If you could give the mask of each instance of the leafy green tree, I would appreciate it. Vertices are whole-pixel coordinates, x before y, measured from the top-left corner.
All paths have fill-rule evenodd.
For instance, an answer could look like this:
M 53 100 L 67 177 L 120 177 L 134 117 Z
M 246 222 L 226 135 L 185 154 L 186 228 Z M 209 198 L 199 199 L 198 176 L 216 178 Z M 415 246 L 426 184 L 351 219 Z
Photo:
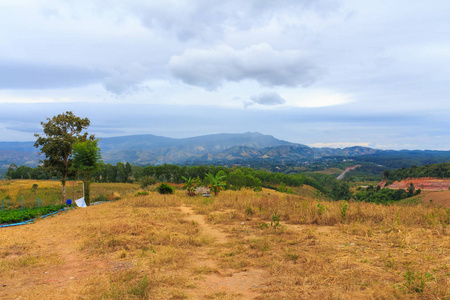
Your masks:
M 43 135 L 36 134 L 34 135 L 37 139 L 34 145 L 36 148 L 40 148 L 40 152 L 44 154 L 46 158 L 43 161 L 43 165 L 45 169 L 50 171 L 55 175 L 60 173 L 62 186 L 62 203 L 64 203 L 66 196 L 65 186 L 67 177 L 71 176 L 73 172 L 71 168 L 72 164 L 72 157 L 73 145 L 78 142 L 83 142 L 89 139 L 94 141 L 95 137 L 93 135 L 89 136 L 87 132 L 82 134 L 83 130 L 87 129 L 90 124 L 90 120 L 86 118 L 83 119 L 74 115 L 72 111 L 67 111 L 66 113 L 60 114 L 51 118 L 47 118 L 47 123 L 41 122 L 43 129 Z
M 412 197 L 414 194 L 415 188 L 412 182 L 411 182 L 408 188 L 407 187 L 408 197 Z
M 98 140 L 87 140 L 83 142 L 78 142 L 73 145 L 73 164 L 72 168 L 78 172 L 82 175 L 85 191 L 84 200 L 85 198 L 86 205 L 90 206 L 90 185 L 93 174 L 101 168 L 101 152 L 97 145 Z
M 120 182 L 126 182 L 125 165 L 123 164 L 125 163 L 119 162 L 116 163 L 117 175 L 117 181 Z
M 11 163 L 8 168 L 7 172 L 6 173 L 6 177 L 10 179 L 14 179 L 15 175 L 15 172 L 17 168 L 17 165 L 13 163 Z
M 209 183 L 208 188 L 209 186 L 214 193 L 214 195 L 216 195 L 225 187 L 226 183 L 225 178 L 226 178 L 226 174 L 222 171 L 223 172 L 219 171 L 215 176 L 211 173 L 206 174 L 205 180 Z

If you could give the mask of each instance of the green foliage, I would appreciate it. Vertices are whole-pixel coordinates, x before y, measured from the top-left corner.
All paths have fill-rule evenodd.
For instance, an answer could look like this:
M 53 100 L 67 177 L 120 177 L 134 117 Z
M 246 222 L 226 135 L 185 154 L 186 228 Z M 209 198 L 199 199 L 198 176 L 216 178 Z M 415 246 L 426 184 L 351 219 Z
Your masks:
M 383 174 L 385 179 L 396 181 L 405 179 L 410 178 L 434 177 L 439 178 L 450 178 L 450 163 L 448 162 L 437 164 L 430 164 L 419 167 L 413 164 L 410 168 L 403 167 L 399 169 L 391 171 L 386 170 Z
M 35 208 L 31 208 L 23 209 L 23 211 L 19 209 L 12 210 L 8 210 L 0 212 L 0 224 L 6 224 L 17 223 L 33 219 L 39 216 L 45 215 L 50 213 L 55 212 L 67 206 L 65 205 L 59 205 L 55 206 L 50 206 Z
M 250 216 L 253 215 L 253 210 L 251 206 L 248 206 L 245 211 L 246 215 Z
M 195 179 L 191 177 L 187 178 L 183 176 L 182 177 L 182 178 L 185 182 L 183 186 L 183 189 L 185 189 L 188 195 L 191 196 L 195 196 L 195 189 L 198 185 L 199 181 L 199 178 Z
M 205 180 L 208 184 L 208 187 L 211 188 L 212 192 L 216 195 L 220 192 L 219 191 L 223 189 L 226 185 L 226 181 L 225 180 L 226 176 L 227 175 L 222 172 L 219 171 L 215 176 L 211 173 L 206 174 Z
M 36 192 L 38 188 L 38 185 L 37 184 L 33 184 L 32 187 L 33 192 L 36 196 Z
M 87 140 L 82 142 L 76 142 L 73 146 L 73 158 L 72 169 L 78 173 L 82 175 L 84 184 L 85 190 L 84 200 L 89 207 L 90 204 L 90 187 L 91 179 L 94 173 L 100 169 L 101 165 L 101 152 L 97 145 L 99 140 Z
M 73 144 L 73 170 L 80 172 L 87 175 L 90 175 L 94 172 L 100 169 L 101 165 L 101 152 L 98 146 L 98 140 L 88 140 L 84 141 L 79 141 Z
M 149 195 L 149 192 L 147 191 L 137 191 L 135 194 L 135 196 L 144 196 Z
M 406 293 L 423 293 L 427 283 L 430 281 L 434 280 L 434 276 L 431 273 L 427 272 L 424 273 L 420 272 L 415 272 L 411 270 L 407 270 L 409 271 L 406 271 L 404 275 L 403 274 L 404 281 L 401 285 L 397 285 L 396 287 L 401 289 L 402 290 Z
M 271 227 L 275 228 L 275 229 L 281 226 L 280 222 L 280 218 L 278 214 L 277 213 L 276 211 L 272 216 L 271 219 Z
M 71 156 L 73 151 L 73 145 L 78 142 L 89 140 L 95 140 L 93 135 L 89 137 L 87 131 L 84 134 L 80 133 L 90 125 L 89 119 L 85 118 L 83 119 L 76 116 L 68 110 L 67 112 L 53 117 L 52 119 L 47 118 L 47 123 L 41 122 L 43 129 L 43 135 L 35 134 L 36 140 L 34 145 L 36 148 L 40 148 L 40 152 L 44 154 L 45 158 L 43 162 L 44 168 L 55 174 L 59 174 L 62 182 L 62 201 L 64 201 L 66 197 L 65 192 L 65 184 L 67 177 L 71 176 L 73 171 L 72 166 L 72 160 Z
M 324 213 L 328 211 L 328 207 L 324 205 L 318 204 L 317 207 L 318 207 L 318 211 L 317 211 L 319 216 L 323 215 Z
M 248 188 L 257 191 L 261 191 L 263 186 L 267 188 L 275 189 L 282 183 L 290 187 L 299 187 L 305 184 L 313 187 L 323 194 L 333 199 L 348 199 L 351 195 L 348 184 L 336 180 L 335 177 L 323 174 L 314 173 L 308 174 L 293 174 L 273 173 L 262 170 L 257 170 L 249 168 L 242 168 L 238 167 L 228 168 L 220 166 L 186 166 L 166 165 L 141 167 L 137 166 L 131 166 L 132 173 L 130 177 L 145 183 L 147 176 L 151 178 L 150 184 L 154 181 L 180 183 L 184 183 L 183 178 L 205 178 L 205 186 L 209 185 L 207 174 L 219 174 L 227 178 L 225 184 L 220 189 L 230 188 L 236 190 L 243 188 Z M 122 182 L 127 165 L 122 163 L 117 163 L 116 165 L 106 164 L 101 165 L 101 169 L 93 174 L 93 180 L 100 182 Z M 33 177 L 35 172 L 38 168 L 28 170 L 24 175 Z M 292 192 L 287 187 L 286 192 Z M 141 188 L 145 188 L 145 184 Z
M 230 172 L 227 176 L 227 182 L 230 188 L 231 189 L 236 190 L 240 190 L 243 188 L 257 189 L 261 188 L 262 184 L 260 179 L 255 177 L 251 174 L 248 173 L 250 172 L 244 172 L 240 169 L 236 169 L 232 172 Z
M 283 193 L 286 192 L 286 184 L 283 182 L 281 182 L 278 188 L 278 191 Z
M 421 192 L 420 189 L 415 191 L 414 187 L 410 185 L 408 193 L 404 189 L 399 189 L 393 190 L 395 189 L 382 188 L 384 189 L 375 188 L 372 186 L 367 187 L 365 190 L 360 190 L 355 196 L 356 200 L 361 201 L 371 202 L 383 204 L 387 204 L 395 202 L 412 196 L 417 195 Z
M 143 189 L 151 185 L 153 185 L 157 183 L 157 179 L 155 177 L 147 175 L 147 176 L 142 177 L 140 181 L 141 181 L 141 185 L 140 185 Z
M 175 190 L 176 189 L 172 186 L 165 183 L 162 183 L 156 188 L 159 194 L 174 194 Z
M 349 200 L 353 195 L 348 184 L 343 182 L 335 182 L 333 185 L 331 194 L 334 199 L 337 200 Z
M 344 200 L 345 201 L 343 201 L 339 204 L 341 219 L 343 220 L 345 219 L 348 208 L 348 202 Z

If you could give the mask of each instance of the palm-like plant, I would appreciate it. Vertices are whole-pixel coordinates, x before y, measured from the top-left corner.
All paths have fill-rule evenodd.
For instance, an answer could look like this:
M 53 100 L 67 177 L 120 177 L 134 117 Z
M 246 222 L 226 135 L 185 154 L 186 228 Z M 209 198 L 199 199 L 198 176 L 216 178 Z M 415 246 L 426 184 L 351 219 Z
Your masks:
M 196 187 L 198 183 L 198 179 L 195 179 L 191 177 L 187 178 L 183 176 L 182 177 L 182 178 L 185 182 L 183 186 L 184 189 L 186 189 L 186 193 L 190 196 L 195 196 L 195 187 Z
M 214 195 L 217 195 L 222 188 L 226 185 L 226 181 L 224 179 L 226 178 L 226 174 L 221 174 L 221 172 L 218 172 L 215 177 L 212 173 L 207 173 L 205 178 L 208 183 L 209 181 L 209 186 L 214 193 Z

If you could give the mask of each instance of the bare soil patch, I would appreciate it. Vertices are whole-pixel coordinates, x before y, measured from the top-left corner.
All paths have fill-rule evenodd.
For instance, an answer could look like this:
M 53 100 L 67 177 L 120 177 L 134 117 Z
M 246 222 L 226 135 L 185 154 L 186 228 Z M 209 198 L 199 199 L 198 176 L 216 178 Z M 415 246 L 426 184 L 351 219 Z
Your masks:
M 189 294 L 195 299 L 209 299 L 214 298 L 225 299 L 255 299 L 262 294 L 257 290 L 264 287 L 264 279 L 267 275 L 265 270 L 249 268 L 243 271 L 220 267 L 220 263 L 212 253 L 217 253 L 226 249 L 223 244 L 229 243 L 231 237 L 224 233 L 205 221 L 205 215 L 196 214 L 191 207 L 181 206 L 181 211 L 187 215 L 184 219 L 198 223 L 201 233 L 214 239 L 214 243 L 208 247 L 204 247 L 191 255 L 191 262 L 193 265 L 193 273 L 201 275 L 196 277 L 195 288 Z
M 386 187 L 392 189 L 407 189 L 412 182 L 416 189 L 426 190 L 431 191 L 436 191 L 449 190 L 450 186 L 450 179 L 428 178 L 411 178 L 400 181 L 397 181 Z M 385 187 L 386 181 L 384 181 L 379 184 L 381 187 Z
M 222 232 L 210 225 L 206 223 L 205 218 L 203 215 L 196 214 L 191 207 L 183 206 L 179 207 L 183 213 L 187 214 L 187 215 L 186 219 L 198 223 L 200 227 L 200 230 L 206 235 L 213 237 L 216 243 L 222 244 L 227 242 L 227 234 L 226 234 Z

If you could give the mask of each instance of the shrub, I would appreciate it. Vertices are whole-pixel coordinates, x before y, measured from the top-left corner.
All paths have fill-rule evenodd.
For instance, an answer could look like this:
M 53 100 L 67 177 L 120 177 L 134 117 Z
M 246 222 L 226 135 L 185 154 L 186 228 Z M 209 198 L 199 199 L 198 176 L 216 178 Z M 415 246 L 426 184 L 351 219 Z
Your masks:
M 164 183 L 161 183 L 157 188 L 158 193 L 161 194 L 173 194 L 175 190 L 174 187 Z
M 152 185 L 156 184 L 157 180 L 157 179 L 151 176 L 144 176 L 143 178 L 142 176 L 141 183 L 141 188 L 143 188 L 143 189 L 150 185 Z
M 135 194 L 135 196 L 142 196 L 149 195 L 149 192 L 147 191 L 137 191 Z

